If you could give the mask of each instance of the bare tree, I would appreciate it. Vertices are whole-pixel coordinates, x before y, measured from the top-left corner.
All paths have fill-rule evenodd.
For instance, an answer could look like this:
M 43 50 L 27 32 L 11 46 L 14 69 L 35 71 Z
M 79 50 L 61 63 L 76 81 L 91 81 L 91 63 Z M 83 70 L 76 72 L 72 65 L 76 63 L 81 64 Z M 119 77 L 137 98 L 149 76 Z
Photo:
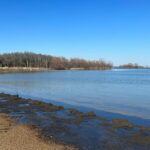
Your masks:
M 92 60 L 94 61 L 77 58 L 66 59 L 65 57 L 58 57 L 47 55 L 37 54 L 30 52 L 25 52 L 23 53 L 17 52 L 13 53 L 8 53 L 0 54 L 0 66 L 3 67 L 36 67 L 41 68 L 39 67 L 46 68 L 56 69 L 58 70 L 63 69 L 61 70 L 75 68 L 90 69 L 111 69 L 113 65 L 111 64 L 113 63 L 106 62 L 103 60 Z

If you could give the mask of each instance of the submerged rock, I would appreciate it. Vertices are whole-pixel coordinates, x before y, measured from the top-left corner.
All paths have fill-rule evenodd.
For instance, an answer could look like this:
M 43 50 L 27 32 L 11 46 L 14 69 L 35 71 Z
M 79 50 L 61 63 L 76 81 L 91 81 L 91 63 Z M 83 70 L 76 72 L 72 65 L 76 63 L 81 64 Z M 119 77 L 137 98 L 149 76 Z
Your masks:
M 124 119 L 114 119 L 113 118 L 112 123 L 113 128 L 133 128 L 134 127 L 133 124 L 131 124 L 128 120 Z
M 94 112 L 81 112 L 75 109 L 71 108 L 67 110 L 70 111 L 68 112 L 74 115 L 79 116 L 80 116 L 88 118 L 92 118 L 97 116 L 96 115 Z
M 84 113 L 84 115 L 85 117 L 92 118 L 96 117 L 96 114 L 93 112 L 86 112 L 88 113 Z
M 145 134 L 141 133 L 136 133 L 138 134 L 135 134 L 128 138 L 128 140 L 130 143 L 137 144 L 145 146 L 150 146 L 150 135 Z
M 75 109 L 71 108 L 69 109 L 68 110 L 70 114 L 75 116 L 74 121 L 75 124 L 80 124 L 81 123 L 86 119 L 91 119 L 96 117 L 96 114 L 93 112 L 81 112 Z
M 52 105 L 54 104 L 48 103 L 43 102 L 41 101 L 33 100 L 29 102 L 33 105 L 33 106 L 42 108 L 47 111 L 53 111 L 51 112 L 55 111 L 59 111 L 64 109 L 64 107 L 62 106 Z

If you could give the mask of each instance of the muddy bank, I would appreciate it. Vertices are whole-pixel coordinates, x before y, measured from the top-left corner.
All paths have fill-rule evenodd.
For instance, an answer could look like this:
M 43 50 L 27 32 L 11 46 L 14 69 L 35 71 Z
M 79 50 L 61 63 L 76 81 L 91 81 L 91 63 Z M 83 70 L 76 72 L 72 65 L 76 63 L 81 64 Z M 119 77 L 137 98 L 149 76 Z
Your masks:
M 55 140 L 59 141 L 64 144 L 74 145 L 82 150 L 113 150 L 111 149 L 118 150 L 126 150 L 130 149 L 141 150 L 145 150 L 150 149 L 150 128 L 145 127 L 136 125 L 131 123 L 127 120 L 121 118 L 110 120 L 101 116 L 97 116 L 94 112 L 82 112 L 77 110 L 73 108 L 65 108 L 62 106 L 54 105 L 50 103 L 40 102 L 42 101 L 21 98 L 17 95 L 11 95 L 0 93 L 0 112 L 5 113 L 12 117 L 19 123 L 26 125 L 35 126 L 40 129 L 42 136 L 46 139 L 51 140 Z

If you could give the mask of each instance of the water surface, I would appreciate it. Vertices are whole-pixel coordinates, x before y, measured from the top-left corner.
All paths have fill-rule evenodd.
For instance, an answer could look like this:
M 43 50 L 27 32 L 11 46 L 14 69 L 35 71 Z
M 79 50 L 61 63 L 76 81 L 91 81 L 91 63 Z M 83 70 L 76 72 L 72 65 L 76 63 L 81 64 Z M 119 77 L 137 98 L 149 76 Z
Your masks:
M 52 100 L 58 102 L 62 102 L 73 105 L 78 106 L 82 106 L 93 109 L 103 111 L 116 113 L 139 117 L 145 119 L 150 119 L 150 69 L 133 69 L 131 70 L 116 69 L 108 71 L 55 71 L 32 73 L 8 73 L 0 74 L 0 92 L 3 92 L 17 94 L 24 96 L 40 98 L 49 102 Z

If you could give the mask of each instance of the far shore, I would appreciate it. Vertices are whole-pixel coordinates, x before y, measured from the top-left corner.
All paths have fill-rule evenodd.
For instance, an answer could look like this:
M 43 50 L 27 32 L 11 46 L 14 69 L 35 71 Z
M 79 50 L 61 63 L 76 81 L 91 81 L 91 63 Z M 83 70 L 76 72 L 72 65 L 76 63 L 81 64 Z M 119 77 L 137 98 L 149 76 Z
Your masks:
M 27 67 L 0 67 L 0 73 L 4 73 L 7 72 L 5 73 L 10 72 L 37 72 L 44 71 L 48 71 L 48 69 L 46 68 L 41 68 Z
M 96 69 L 98 68 L 92 69 L 94 68 L 90 69 L 78 68 L 62 69 L 58 69 L 46 68 L 30 67 L 0 67 L 0 73 L 6 73 L 21 72 L 41 72 L 53 70 L 73 70 L 71 71 L 80 70 L 111 70 L 107 68 Z

